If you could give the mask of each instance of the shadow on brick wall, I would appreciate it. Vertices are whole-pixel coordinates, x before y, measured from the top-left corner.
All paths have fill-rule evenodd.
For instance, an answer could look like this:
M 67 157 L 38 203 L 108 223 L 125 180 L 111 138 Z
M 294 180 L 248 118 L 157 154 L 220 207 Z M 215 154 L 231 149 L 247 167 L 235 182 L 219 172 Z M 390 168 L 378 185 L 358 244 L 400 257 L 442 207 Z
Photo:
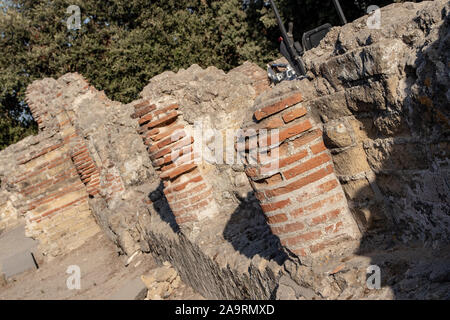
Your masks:
M 162 180 L 159 185 L 155 190 L 150 193 L 148 197 L 152 201 L 154 210 L 158 213 L 161 219 L 168 224 L 175 233 L 177 233 L 181 230 L 175 219 L 175 217 L 171 209 L 163 191 L 164 187 Z
M 282 246 L 279 238 L 273 234 L 265 219 L 265 216 L 253 192 L 249 192 L 246 198 L 240 199 L 240 203 L 238 207 L 232 214 L 223 231 L 223 237 L 233 245 L 233 248 L 250 259 L 257 255 L 268 260 L 273 260 L 281 265 L 287 259 L 288 255 Z

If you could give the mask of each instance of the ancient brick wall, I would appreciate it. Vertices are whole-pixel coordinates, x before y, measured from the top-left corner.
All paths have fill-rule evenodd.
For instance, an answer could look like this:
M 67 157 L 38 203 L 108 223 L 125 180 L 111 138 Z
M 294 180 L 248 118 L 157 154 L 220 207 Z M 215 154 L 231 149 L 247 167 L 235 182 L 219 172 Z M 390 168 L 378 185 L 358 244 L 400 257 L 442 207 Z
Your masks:
M 212 196 L 213 188 L 203 179 L 202 168 L 198 166 L 199 158 L 194 155 L 194 141 L 192 130 L 188 124 L 184 123 L 178 110 L 180 106 L 176 103 L 161 102 L 153 105 L 149 100 L 140 101 L 134 105 L 136 111 L 131 118 L 137 118 L 140 126 L 139 131 L 143 138 L 144 142 L 148 147 L 149 156 L 154 167 L 158 172 L 164 186 L 164 193 L 179 226 L 183 227 L 186 223 L 197 221 L 205 216 L 211 217 L 218 213 L 217 205 Z
M 256 105 L 252 123 L 245 123 L 245 132 L 254 132 L 255 136 L 248 137 L 255 142 L 246 149 L 247 167 L 246 171 L 273 233 L 281 239 L 281 243 L 295 253 L 301 256 L 313 255 L 345 240 L 359 238 L 360 234 L 350 212 L 342 189 L 337 179 L 331 156 L 323 142 L 321 130 L 308 114 L 308 110 L 302 104 L 302 94 L 294 92 L 268 100 Z M 251 157 L 257 157 L 256 165 L 251 165 Z
M 0 228 L 9 228 L 26 219 L 28 235 L 39 239 L 44 254 L 57 255 L 75 248 L 101 229 L 115 242 L 120 253 L 131 256 L 138 251 L 151 252 L 158 261 L 169 260 L 185 281 L 207 298 L 253 299 L 270 298 L 343 298 L 364 296 L 365 267 L 372 261 L 354 258 L 360 247 L 384 248 L 399 237 L 403 244 L 414 238 L 436 246 L 449 240 L 448 167 L 448 102 L 448 78 L 440 61 L 448 61 L 448 7 L 442 0 L 429 3 L 392 5 L 383 10 L 385 29 L 368 31 L 363 20 L 332 30 L 319 47 L 305 54 L 309 77 L 299 81 L 289 81 L 270 87 L 264 70 L 249 62 L 227 73 L 212 67 L 203 69 L 196 65 L 176 73 L 166 72 L 151 79 L 138 100 L 126 105 L 110 100 L 78 74 L 67 74 L 57 79 L 45 79 L 34 82 L 27 90 L 27 101 L 39 126 L 39 135 L 27 138 L 0 152 Z M 210 151 L 231 151 L 231 162 L 226 152 L 209 161 L 197 154 L 195 148 L 199 142 L 203 156 Z M 352 268 L 338 265 L 353 260 Z M 201 136 L 195 136 L 199 125 L 203 128 Z M 348 289 L 357 283 L 359 292 Z M 345 276 L 333 276 L 341 271 Z

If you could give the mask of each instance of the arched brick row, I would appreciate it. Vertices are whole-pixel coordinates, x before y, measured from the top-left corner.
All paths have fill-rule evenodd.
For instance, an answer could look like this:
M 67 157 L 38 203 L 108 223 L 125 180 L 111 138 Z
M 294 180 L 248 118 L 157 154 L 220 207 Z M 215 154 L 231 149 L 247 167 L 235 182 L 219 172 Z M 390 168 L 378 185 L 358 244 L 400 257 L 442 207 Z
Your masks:
M 260 203 L 272 232 L 280 238 L 282 244 L 298 255 L 305 256 L 316 254 L 331 245 L 356 235 L 357 230 L 349 212 L 344 194 L 335 174 L 331 155 L 324 145 L 321 130 L 308 115 L 308 110 L 301 104 L 303 96 L 299 93 L 291 93 L 275 101 L 271 101 L 258 107 L 254 113 L 253 121 L 245 130 L 251 129 L 258 135 L 250 138 L 258 142 L 252 146 L 247 145 L 244 155 L 247 163 L 246 173 Z M 271 142 L 273 130 L 277 130 L 277 139 Z M 256 155 L 256 164 L 252 165 L 251 157 Z
M 173 213 L 178 224 L 181 228 L 188 223 L 199 221 L 202 217 L 210 217 L 217 211 L 211 188 L 204 178 L 198 165 L 199 159 L 194 154 L 192 127 L 182 122 L 178 104 L 166 104 L 156 105 L 147 100 L 143 100 L 134 105 L 135 112 L 131 117 L 138 120 L 140 127 L 139 132 L 148 148 L 150 158 L 164 185 L 164 192 Z

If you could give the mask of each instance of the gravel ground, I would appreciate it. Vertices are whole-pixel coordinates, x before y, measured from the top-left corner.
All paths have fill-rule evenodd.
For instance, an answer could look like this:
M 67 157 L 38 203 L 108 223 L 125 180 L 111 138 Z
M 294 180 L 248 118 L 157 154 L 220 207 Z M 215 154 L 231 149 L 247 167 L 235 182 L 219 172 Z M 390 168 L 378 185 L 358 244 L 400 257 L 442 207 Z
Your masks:
M 0 288 L 0 300 L 49 300 L 71 300 L 75 299 L 97 300 L 110 299 L 114 296 L 116 297 L 133 283 L 139 283 L 136 279 L 153 269 L 158 267 L 150 255 L 141 255 L 137 257 L 126 268 L 124 258 L 118 255 L 113 244 L 102 234 L 97 234 L 83 246 L 64 256 L 58 257 L 41 265 L 39 269 L 26 272 L 9 279 L 6 285 Z M 81 271 L 81 288 L 77 290 L 68 290 L 66 283 L 71 274 L 66 273 L 68 267 L 74 265 L 79 266 Z M 203 298 L 189 287 L 182 284 L 170 299 L 181 299 L 186 300 Z

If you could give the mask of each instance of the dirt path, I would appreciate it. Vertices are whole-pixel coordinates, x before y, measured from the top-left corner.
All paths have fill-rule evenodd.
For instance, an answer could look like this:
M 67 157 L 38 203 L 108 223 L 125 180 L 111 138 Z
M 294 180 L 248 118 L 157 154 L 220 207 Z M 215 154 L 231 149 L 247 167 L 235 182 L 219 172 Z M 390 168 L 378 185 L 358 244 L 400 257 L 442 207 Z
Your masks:
M 129 266 L 125 267 L 123 258 L 117 255 L 114 245 L 102 234 L 98 234 L 83 246 L 67 255 L 58 257 L 50 262 L 43 264 L 38 270 L 28 271 L 10 279 L 5 287 L 0 287 L 0 300 L 9 299 L 87 299 L 124 299 L 136 290 L 141 290 L 140 276 L 157 267 L 155 262 L 150 255 L 141 255 L 133 260 Z M 79 265 L 81 273 L 81 290 L 71 290 L 67 288 L 66 282 L 70 274 L 66 273 L 68 266 Z M 172 299 L 199 299 L 202 298 L 189 287 L 182 285 L 173 296 Z

